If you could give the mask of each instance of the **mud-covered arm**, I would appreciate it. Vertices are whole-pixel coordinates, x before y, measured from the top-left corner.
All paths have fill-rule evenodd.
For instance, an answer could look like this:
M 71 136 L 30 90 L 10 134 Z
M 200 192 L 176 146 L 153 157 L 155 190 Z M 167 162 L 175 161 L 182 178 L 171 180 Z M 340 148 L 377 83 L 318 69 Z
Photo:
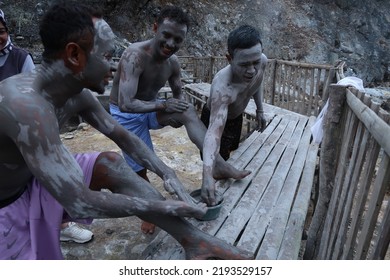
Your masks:
M 180 64 L 178 59 L 176 55 L 171 57 L 172 71 L 172 75 L 169 77 L 168 82 L 172 91 L 172 96 L 177 99 L 183 100 L 184 102 L 185 98 L 182 90 L 181 73 Z
M 149 213 L 158 213 L 171 210 L 165 207 L 163 203 L 154 201 L 147 201 L 143 199 L 123 195 L 92 191 L 83 183 L 83 173 L 80 167 L 72 155 L 61 142 L 59 135 L 59 129 L 56 117 L 51 106 L 46 106 L 42 103 L 37 103 L 33 100 L 26 98 L 19 103 L 15 102 L 9 106 L 8 112 L 1 111 L 1 121 L 5 121 L 8 125 L 2 127 L 3 134 L 12 139 L 22 156 L 29 169 L 39 182 L 44 186 L 73 218 L 83 218 L 90 217 L 97 218 L 120 217 Z
M 168 80 L 169 85 L 172 91 L 173 98 L 169 98 L 164 102 L 165 108 L 166 106 L 165 112 L 170 113 L 174 113 L 178 112 L 180 113 L 188 109 L 189 105 L 185 98 L 185 97 L 182 91 L 181 73 L 179 60 L 178 60 L 177 56 L 173 55 L 170 59 L 172 73 Z
M 217 156 L 219 155 L 222 134 L 225 126 L 228 114 L 228 106 L 230 102 L 227 87 L 220 88 L 216 87 L 212 87 L 210 96 L 211 100 L 211 105 L 209 126 L 205 135 L 203 147 L 203 176 L 202 189 L 201 193 L 204 200 L 208 205 L 215 205 L 215 182 L 213 178 L 213 172 L 215 165 Z
M 118 105 L 119 109 L 123 112 L 136 113 L 141 113 L 157 111 L 163 111 L 167 108 L 164 103 L 158 100 L 146 101 L 141 100 L 136 98 L 137 90 L 138 92 L 139 80 L 141 75 L 143 71 L 143 66 L 142 55 L 139 51 L 135 50 L 131 50 L 124 53 L 120 63 L 118 66 L 121 69 L 118 69 L 120 74 L 119 78 L 118 97 Z
M 267 57 L 263 54 L 262 53 L 260 70 L 258 74 L 259 75 L 257 83 L 258 84 L 258 88 L 254 95 L 253 96 L 256 106 L 256 117 L 257 125 L 255 129 L 259 131 L 263 131 L 265 129 L 266 125 L 266 119 L 264 113 L 263 102 L 264 98 L 263 93 L 264 88 L 263 79 L 264 73 L 267 63 Z

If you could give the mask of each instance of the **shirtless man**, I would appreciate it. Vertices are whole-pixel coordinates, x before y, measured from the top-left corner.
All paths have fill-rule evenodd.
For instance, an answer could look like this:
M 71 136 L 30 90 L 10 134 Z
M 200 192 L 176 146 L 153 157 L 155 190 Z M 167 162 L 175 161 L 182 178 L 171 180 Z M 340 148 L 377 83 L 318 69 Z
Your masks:
M 256 129 L 261 131 L 265 128 L 266 122 L 263 109 L 262 101 L 263 97 L 260 88 L 263 78 L 264 71 L 267 63 L 267 58 L 262 52 L 262 44 L 259 32 L 251 26 L 245 25 L 234 30 L 229 34 L 228 41 L 228 51 L 227 58 L 230 64 L 219 71 L 215 76 L 212 82 L 210 93 L 210 97 L 203 108 L 201 118 L 208 128 L 205 138 L 203 150 L 203 179 L 201 195 L 206 203 L 211 205 L 215 205 L 215 183 L 212 175 L 216 166 L 216 159 L 220 153 L 225 159 L 229 158 L 230 152 L 238 147 L 242 125 L 242 115 L 250 99 L 253 97 L 257 108 L 256 113 L 257 125 Z
M 110 112 L 115 119 L 130 131 L 136 133 L 153 151 L 153 144 L 150 136 L 149 129 L 159 129 L 168 125 L 176 128 L 184 125 L 192 142 L 202 151 L 206 128 L 200 120 L 194 107 L 186 101 L 181 91 L 180 66 L 176 53 L 182 45 L 186 36 L 189 23 L 188 17 L 180 8 L 169 6 L 162 10 L 153 27 L 155 35 L 152 39 L 131 44 L 123 53 L 118 65 L 118 70 L 115 75 L 110 98 Z M 250 171 L 239 171 L 226 162 L 219 156 L 213 174 L 215 179 L 221 179 L 228 178 L 241 179 L 250 174 Z M 148 180 L 145 167 L 141 164 L 137 164 L 130 156 L 124 153 L 124 157 L 131 167 L 144 179 Z M 158 91 L 168 82 L 172 90 L 173 97 L 165 101 L 158 99 Z M 142 230 L 146 233 L 154 232 L 154 225 L 143 223 Z
M 39 29 L 44 48 L 42 64 L 32 72 L 11 77 L 0 83 L 0 259 L 61 259 L 62 255 L 59 243 L 59 231 L 64 212 L 74 219 L 109 218 L 137 215 L 169 232 L 182 245 L 188 259 L 204 259 L 210 257 L 226 259 L 244 259 L 252 257 L 245 252 L 199 230 L 179 216 L 198 217 L 205 213 L 205 205 L 190 205 L 182 201 L 166 200 L 147 182 L 135 174 L 119 154 L 111 152 L 71 155 L 60 140 L 59 129 L 70 116 L 80 114 L 85 120 L 112 140 L 141 163 L 164 179 L 167 189 L 178 189 L 183 188 L 174 172 L 159 160 L 138 137 L 128 132 L 109 115 L 88 89 L 102 93 L 110 75 L 110 65 L 102 56 L 112 49 L 112 32 L 103 20 L 97 20 L 94 27 L 89 9 L 77 2 L 67 0 L 56 4 L 50 8 L 43 18 Z M 99 192 L 103 188 L 109 188 L 112 192 Z

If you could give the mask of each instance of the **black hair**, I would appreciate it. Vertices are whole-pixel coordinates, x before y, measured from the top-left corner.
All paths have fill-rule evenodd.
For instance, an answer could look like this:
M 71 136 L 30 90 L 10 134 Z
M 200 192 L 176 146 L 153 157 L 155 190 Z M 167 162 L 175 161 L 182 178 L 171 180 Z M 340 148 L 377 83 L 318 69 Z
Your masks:
M 249 48 L 254 46 L 259 43 L 262 45 L 262 43 L 260 33 L 257 29 L 252 26 L 248 25 L 242 25 L 229 33 L 227 44 L 228 46 L 228 52 L 231 57 L 233 57 L 234 51 L 236 49 L 240 49 Z
M 188 14 L 184 12 L 181 8 L 174 6 L 165 6 L 161 11 L 158 16 L 157 19 L 157 23 L 160 24 L 165 20 L 163 19 L 169 19 L 178 23 L 179 24 L 183 24 L 187 26 L 187 30 L 190 26 L 190 20 Z
M 9 31 L 8 28 L 5 17 L 4 13 L 0 8 L 0 20 L 4 27 L 7 33 Z
M 39 32 L 44 48 L 43 59 L 52 59 L 70 42 L 79 42 L 88 31 L 94 34 L 94 28 L 90 11 L 86 6 L 75 1 L 65 1 L 58 1 L 52 5 L 43 17 L 40 23 L 40 28 Z
M 101 19 L 103 18 L 103 9 L 99 6 L 88 6 L 88 9 L 89 11 L 93 18 L 94 17 Z

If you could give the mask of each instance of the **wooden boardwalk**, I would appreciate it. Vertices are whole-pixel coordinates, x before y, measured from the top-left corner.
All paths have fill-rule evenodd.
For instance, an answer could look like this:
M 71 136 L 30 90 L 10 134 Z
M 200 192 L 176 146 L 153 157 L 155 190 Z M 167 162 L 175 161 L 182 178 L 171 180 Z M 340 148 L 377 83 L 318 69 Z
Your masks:
M 255 131 L 233 152 L 229 162 L 237 168 L 251 170 L 252 174 L 241 180 L 227 180 L 218 182 L 218 190 L 223 193 L 224 201 L 220 215 L 216 220 L 208 221 L 199 221 L 195 219 L 188 220 L 202 230 L 238 247 L 253 252 L 257 259 L 298 259 L 302 235 L 308 209 L 317 161 L 318 145 L 311 142 L 311 133 L 310 129 L 316 118 L 304 116 L 266 104 L 264 108 L 269 122 L 268 126 L 262 133 Z M 143 259 L 184 259 L 184 253 L 181 247 L 173 238 L 162 230 L 154 240 L 145 250 L 143 254 Z M 200 95 L 208 85 L 204 85 L 202 90 L 197 91 Z M 250 110 L 255 108 L 248 107 L 247 112 L 250 116 Z

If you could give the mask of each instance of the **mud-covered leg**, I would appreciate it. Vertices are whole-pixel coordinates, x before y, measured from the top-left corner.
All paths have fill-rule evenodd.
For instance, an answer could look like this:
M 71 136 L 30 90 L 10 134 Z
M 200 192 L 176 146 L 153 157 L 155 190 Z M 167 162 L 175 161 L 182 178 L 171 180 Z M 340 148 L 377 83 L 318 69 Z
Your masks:
M 108 188 L 113 192 L 146 199 L 155 200 L 153 211 L 149 214 L 138 215 L 141 219 L 156 225 L 170 234 L 182 245 L 186 252 L 187 259 L 205 259 L 209 258 L 226 259 L 251 259 L 253 256 L 249 253 L 222 241 L 208 234 L 203 232 L 179 216 L 189 216 L 192 214 L 195 216 L 202 216 L 206 210 L 206 206 L 203 204 L 193 207 L 182 201 L 165 201 L 162 195 L 147 182 L 135 173 L 127 164 L 119 154 L 112 152 L 107 152 L 100 155 L 96 162 L 90 189 L 97 191 L 103 188 Z M 169 215 L 165 213 L 172 214 L 176 212 L 177 216 Z M 161 209 L 160 213 L 155 209 Z

